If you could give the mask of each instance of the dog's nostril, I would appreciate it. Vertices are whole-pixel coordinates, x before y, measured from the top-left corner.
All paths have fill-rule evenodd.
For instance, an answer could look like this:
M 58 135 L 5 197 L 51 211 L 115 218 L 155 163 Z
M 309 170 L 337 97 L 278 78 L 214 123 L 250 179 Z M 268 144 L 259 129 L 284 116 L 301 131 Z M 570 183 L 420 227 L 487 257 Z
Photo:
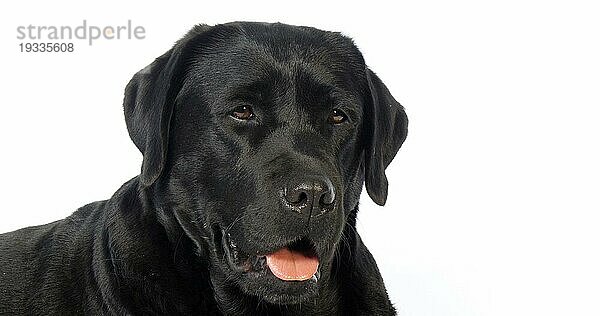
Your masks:
M 285 198 L 289 203 L 298 204 L 306 202 L 308 200 L 308 196 L 307 192 L 301 189 L 297 188 L 297 189 L 286 190 L 285 197 Z
M 301 192 L 299 195 L 298 201 L 295 203 L 298 203 L 306 201 L 308 198 L 308 194 L 307 196 L 306 192 Z
M 319 202 L 321 206 L 325 205 L 329 205 L 333 203 L 335 199 L 335 194 L 334 196 L 333 190 L 328 190 L 330 191 L 325 192 L 320 198 Z

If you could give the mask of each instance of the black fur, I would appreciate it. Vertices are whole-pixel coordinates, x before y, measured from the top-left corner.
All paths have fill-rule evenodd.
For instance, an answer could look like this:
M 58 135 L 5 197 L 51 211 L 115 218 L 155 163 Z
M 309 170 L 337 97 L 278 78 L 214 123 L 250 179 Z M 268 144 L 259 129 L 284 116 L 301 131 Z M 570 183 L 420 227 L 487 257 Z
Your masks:
M 214 26 L 198 25 L 149 66 L 135 74 L 125 91 L 124 110 L 129 135 L 144 157 L 140 175 L 125 183 L 109 200 L 90 203 L 63 220 L 0 235 L 0 314 L 21 315 L 70 315 L 75 314 L 160 315 L 395 315 L 375 262 L 354 228 L 363 182 L 372 200 L 383 206 L 387 197 L 387 180 L 384 172 L 406 137 L 408 121 L 405 112 L 378 77 L 366 67 L 361 54 L 350 39 L 337 33 L 289 25 L 238 22 Z M 267 270 L 243 266 L 263 255 L 301 241 L 308 243 L 321 262 L 319 281 L 280 281 Z M 284 203 L 280 194 L 288 187 L 306 179 L 325 179 L 336 198 L 329 208 L 311 202 L 308 213 Z M 230 116 L 235 107 L 252 106 L 255 117 L 243 122 Z M 348 121 L 333 126 L 327 119 L 333 107 L 347 114 Z

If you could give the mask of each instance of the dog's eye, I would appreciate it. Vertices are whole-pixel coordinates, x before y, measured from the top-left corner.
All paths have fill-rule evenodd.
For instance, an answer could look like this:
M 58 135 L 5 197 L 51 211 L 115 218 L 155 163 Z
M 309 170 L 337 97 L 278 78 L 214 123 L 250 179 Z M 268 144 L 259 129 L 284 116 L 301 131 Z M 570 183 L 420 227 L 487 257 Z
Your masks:
M 231 116 L 237 119 L 242 120 L 249 120 L 253 118 L 254 114 L 251 107 L 247 105 L 242 105 L 244 106 L 238 106 L 232 111 Z
M 332 124 L 339 124 L 344 122 L 348 119 L 347 118 L 346 114 L 342 111 L 338 109 L 333 109 L 329 115 L 328 120 L 329 123 Z

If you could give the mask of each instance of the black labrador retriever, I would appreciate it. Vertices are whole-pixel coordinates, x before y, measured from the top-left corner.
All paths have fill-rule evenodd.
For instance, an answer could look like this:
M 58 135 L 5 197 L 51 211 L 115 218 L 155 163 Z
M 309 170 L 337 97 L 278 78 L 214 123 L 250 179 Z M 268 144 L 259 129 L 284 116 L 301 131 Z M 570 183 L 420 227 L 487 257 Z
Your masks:
M 364 182 L 369 196 L 380 206 L 386 202 L 388 183 L 384 172 L 406 138 L 408 121 L 405 112 L 376 75 L 366 67 L 362 55 L 350 39 L 337 33 L 290 25 L 238 22 L 214 26 L 198 25 L 150 65 L 133 76 L 125 91 L 124 110 L 129 135 L 143 155 L 141 174 L 124 184 L 110 199 L 85 205 L 65 219 L 0 235 L 0 313 L 14 315 L 76 315 L 391 315 L 396 314 L 374 260 L 355 229 L 359 198 Z

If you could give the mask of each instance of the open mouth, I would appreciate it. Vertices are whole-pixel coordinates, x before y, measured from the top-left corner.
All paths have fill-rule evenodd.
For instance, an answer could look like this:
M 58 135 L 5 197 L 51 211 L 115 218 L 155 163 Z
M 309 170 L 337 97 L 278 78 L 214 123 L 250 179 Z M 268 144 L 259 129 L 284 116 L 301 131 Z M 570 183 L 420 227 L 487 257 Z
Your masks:
M 267 275 L 271 274 L 281 281 L 290 282 L 300 282 L 307 281 L 316 283 L 320 277 L 319 260 L 312 243 L 306 238 L 301 238 L 297 240 L 268 253 L 256 255 L 248 255 L 239 250 L 229 233 L 219 229 L 221 242 L 226 259 L 232 270 L 243 273 L 255 273 Z

